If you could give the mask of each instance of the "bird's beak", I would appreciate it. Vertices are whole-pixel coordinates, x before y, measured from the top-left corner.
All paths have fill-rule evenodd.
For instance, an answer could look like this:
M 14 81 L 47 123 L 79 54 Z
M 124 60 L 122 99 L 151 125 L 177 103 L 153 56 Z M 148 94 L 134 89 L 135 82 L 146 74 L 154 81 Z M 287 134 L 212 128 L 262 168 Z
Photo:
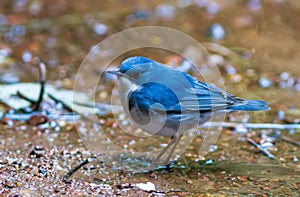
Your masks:
M 113 69 L 111 70 L 107 70 L 104 72 L 111 74 L 115 74 L 116 75 L 121 76 L 122 74 L 119 69 Z

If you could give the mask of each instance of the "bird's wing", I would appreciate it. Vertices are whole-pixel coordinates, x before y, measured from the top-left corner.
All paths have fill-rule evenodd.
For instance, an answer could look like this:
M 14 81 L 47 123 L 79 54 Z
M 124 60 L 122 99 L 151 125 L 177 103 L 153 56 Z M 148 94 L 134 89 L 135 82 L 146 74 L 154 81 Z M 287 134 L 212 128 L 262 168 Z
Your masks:
M 192 111 L 210 111 L 225 110 L 230 107 L 234 105 L 240 105 L 245 104 L 246 100 L 233 96 L 233 95 L 218 88 L 215 85 L 199 81 L 186 74 L 185 73 L 185 77 L 192 83 L 191 88 L 189 88 L 188 92 L 190 93 L 185 97 L 180 100 L 181 104 L 184 108 L 185 109 Z
M 157 83 L 153 82 L 145 83 L 138 88 L 129 95 L 129 111 L 131 107 L 137 107 L 141 110 L 148 113 L 150 110 L 155 113 L 163 112 L 176 114 L 185 113 L 198 113 L 211 112 L 221 110 L 225 110 L 233 106 L 241 104 L 245 104 L 246 101 L 235 96 L 222 90 L 211 84 L 205 83 L 197 80 L 193 78 L 189 75 L 183 72 L 179 72 L 189 81 L 190 86 L 185 86 L 185 88 L 180 88 L 176 89 L 177 86 L 175 82 L 171 83 L 168 81 L 167 86 L 161 83 Z M 174 90 L 181 91 L 179 92 L 174 92 Z M 178 86 L 183 85 L 179 83 Z M 169 85 L 173 87 L 167 87 Z M 174 74 L 179 74 L 178 72 Z
M 138 107 L 138 109 L 146 113 L 150 110 L 155 113 L 163 112 L 170 113 L 181 113 L 181 107 L 179 101 L 179 100 L 175 94 L 171 89 L 160 83 L 150 82 L 142 85 L 128 95 L 129 106 L 129 110 L 130 110 L 135 107 Z

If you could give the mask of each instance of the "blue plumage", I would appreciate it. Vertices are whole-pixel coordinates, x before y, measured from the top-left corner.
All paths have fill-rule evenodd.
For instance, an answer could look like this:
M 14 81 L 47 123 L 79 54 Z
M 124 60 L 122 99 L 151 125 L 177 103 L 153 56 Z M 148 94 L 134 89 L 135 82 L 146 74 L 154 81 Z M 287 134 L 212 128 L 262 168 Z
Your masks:
M 244 111 L 253 111 L 268 110 L 269 108 L 265 101 L 257 100 L 250 100 L 239 98 L 214 86 L 214 85 L 199 81 L 186 73 L 178 70 L 167 65 L 162 64 L 141 56 L 131 57 L 122 62 L 119 70 L 111 71 L 107 71 L 120 76 L 119 85 L 119 91 L 122 96 L 121 100 L 125 111 L 135 123 L 147 132 L 152 134 L 172 137 L 172 141 L 152 163 L 150 167 L 153 167 L 154 164 L 161 156 L 173 143 L 177 143 L 185 130 L 189 129 L 205 122 L 210 119 L 212 114 L 221 112 Z M 172 150 L 167 161 L 171 158 Z
M 265 101 L 255 100 L 248 100 L 239 98 L 218 88 L 213 85 L 202 82 L 192 77 L 186 73 L 173 68 L 165 67 L 165 66 L 147 58 L 138 56 L 140 57 L 132 57 L 125 60 L 120 67 L 120 72 L 130 76 L 137 71 L 141 77 L 147 78 L 146 80 L 132 79 L 140 87 L 130 94 L 130 106 L 136 101 L 136 105 L 145 108 L 150 108 L 153 104 L 158 103 L 164 106 L 167 113 L 171 112 L 178 113 L 179 110 L 182 110 L 182 113 L 191 112 L 198 112 L 202 113 L 206 112 L 227 111 L 227 112 L 234 111 L 249 111 L 268 110 L 269 108 Z M 168 71 L 174 72 L 179 75 L 181 75 L 181 78 L 172 78 L 172 73 L 168 74 L 170 77 L 166 80 L 158 80 L 160 79 L 157 75 L 165 75 L 163 73 L 159 73 L 160 68 L 156 67 L 161 67 Z M 154 73 L 154 77 L 145 77 L 145 73 L 150 70 Z M 179 83 L 183 78 L 187 80 L 183 83 L 188 83 L 189 87 L 187 88 L 183 86 L 181 90 L 182 83 Z M 148 82 L 145 80 L 154 81 L 156 82 Z M 157 69 L 158 71 L 153 71 L 153 69 Z M 140 70 L 146 70 L 143 72 Z M 191 97 L 190 94 L 194 94 Z M 183 91 L 184 95 L 181 94 Z

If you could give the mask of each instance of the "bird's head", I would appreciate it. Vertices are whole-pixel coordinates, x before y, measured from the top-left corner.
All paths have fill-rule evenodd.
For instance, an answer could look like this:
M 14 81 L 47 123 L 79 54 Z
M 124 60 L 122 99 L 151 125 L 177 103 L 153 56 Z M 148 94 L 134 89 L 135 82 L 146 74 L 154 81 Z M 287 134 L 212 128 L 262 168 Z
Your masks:
M 126 59 L 122 62 L 119 69 L 115 70 L 108 70 L 107 73 L 115 74 L 128 78 L 132 80 L 136 79 L 142 74 L 148 71 L 152 65 L 152 63 L 156 63 L 152 60 L 141 56 L 135 56 Z

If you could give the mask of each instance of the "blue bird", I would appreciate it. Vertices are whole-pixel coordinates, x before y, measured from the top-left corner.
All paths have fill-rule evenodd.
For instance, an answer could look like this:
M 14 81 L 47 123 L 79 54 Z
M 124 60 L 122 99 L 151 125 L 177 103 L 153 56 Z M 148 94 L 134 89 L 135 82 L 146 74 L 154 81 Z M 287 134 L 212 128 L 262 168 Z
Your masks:
M 177 144 L 182 136 L 184 131 L 198 126 L 209 120 L 213 114 L 236 111 L 253 111 L 268 110 L 269 108 L 265 101 L 257 100 L 248 100 L 237 97 L 216 87 L 214 85 L 199 81 L 186 73 L 171 67 L 141 56 L 137 56 L 128 58 L 122 62 L 119 69 L 115 70 L 107 70 L 108 73 L 119 75 L 118 87 L 121 97 L 121 102 L 125 112 L 135 124 L 148 133 L 156 135 L 171 137 L 171 141 L 168 144 L 157 156 L 147 169 L 152 170 L 155 164 L 170 147 L 172 149 L 165 160 L 165 164 L 168 164 Z

